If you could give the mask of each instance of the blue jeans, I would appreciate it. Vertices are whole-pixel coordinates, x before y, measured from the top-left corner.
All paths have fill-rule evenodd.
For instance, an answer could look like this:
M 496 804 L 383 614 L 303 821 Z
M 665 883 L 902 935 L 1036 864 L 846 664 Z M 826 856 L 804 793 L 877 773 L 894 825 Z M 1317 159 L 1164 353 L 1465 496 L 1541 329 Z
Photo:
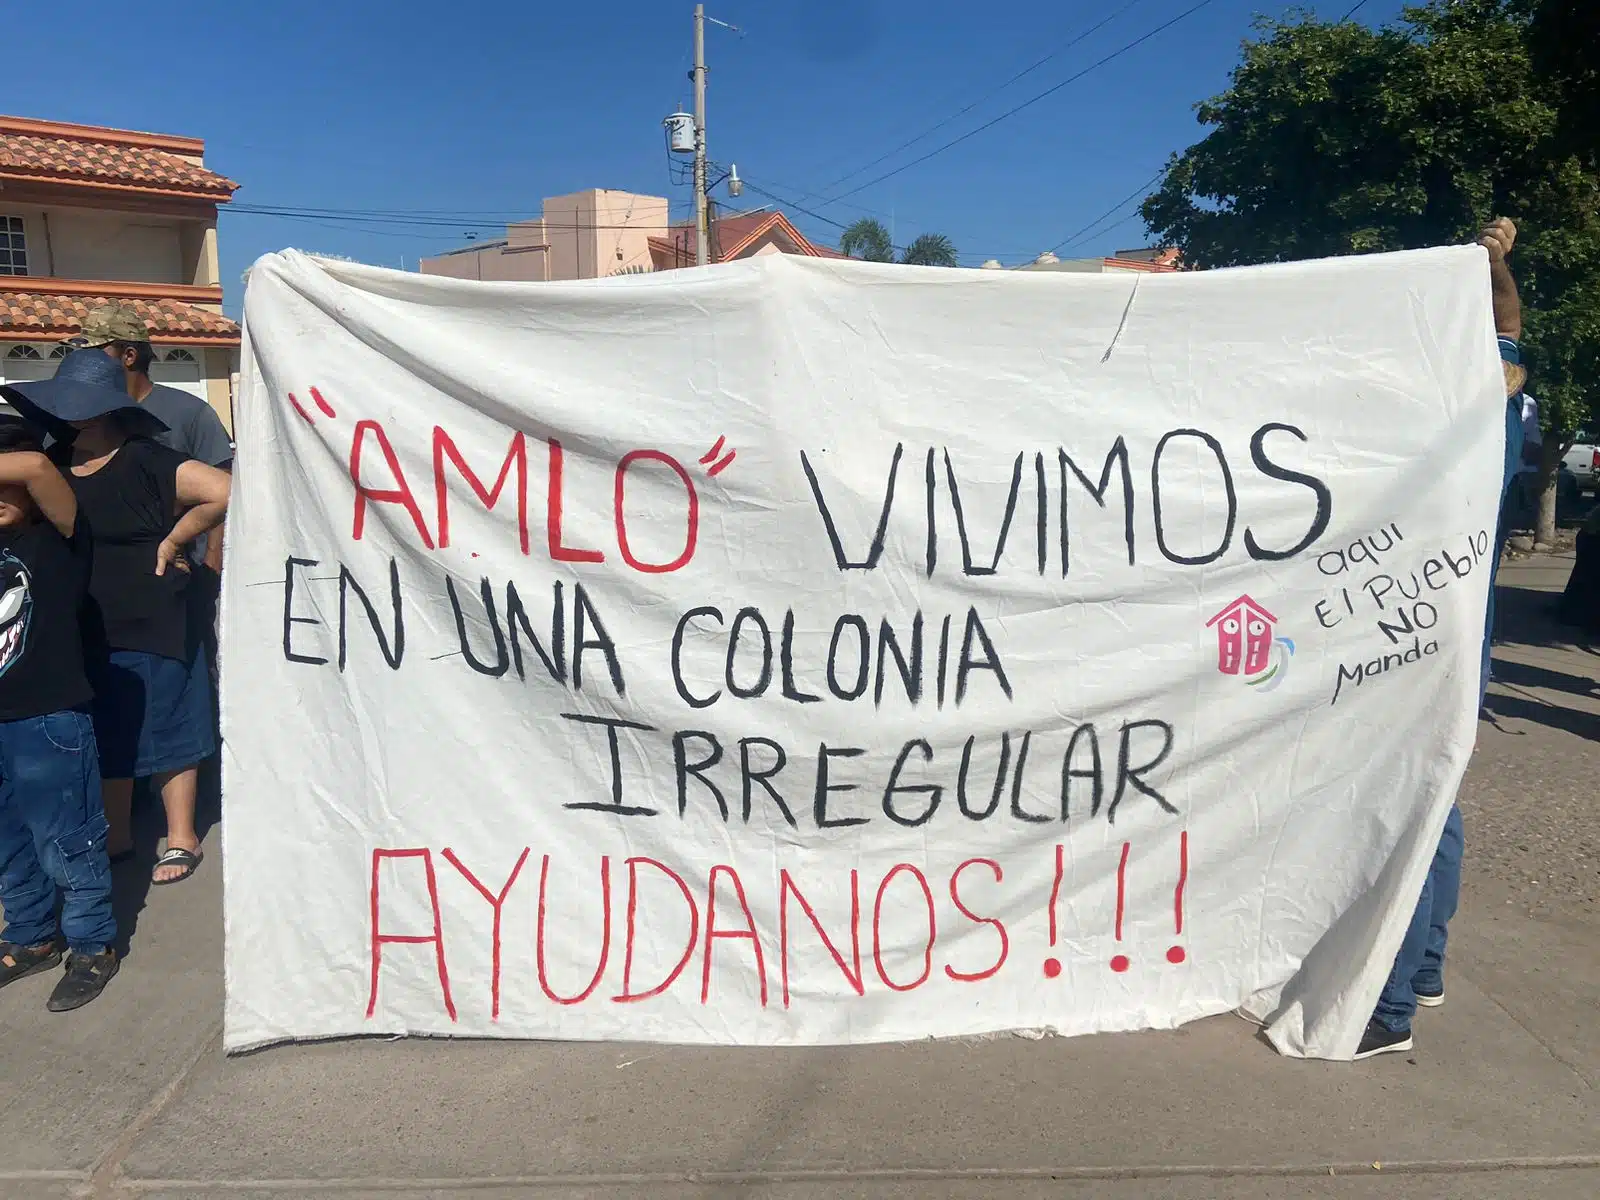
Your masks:
M 1414 914 L 1376 1008 L 1375 1019 L 1392 1032 L 1407 1032 L 1417 1007 L 1417 991 L 1436 995 L 1443 990 L 1442 972 L 1447 940 L 1447 925 L 1457 909 L 1464 843 L 1462 816 L 1458 807 L 1452 806 Z
M 1491 680 L 1492 666 L 1492 649 L 1495 618 L 1495 593 L 1499 564 L 1505 545 L 1505 531 L 1503 525 L 1498 528 L 1492 550 L 1494 556 L 1491 562 L 1485 628 L 1482 647 L 1478 713 L 1482 713 L 1486 699 L 1487 688 Z
M 39 717 L 0 723 L 0 899 L 8 922 L 0 939 L 23 947 L 45 944 L 63 934 L 71 951 L 97 954 L 115 942 L 111 874 L 106 849 L 107 823 L 103 808 L 97 750 L 91 718 L 84 712 L 62 711 Z M 56 917 L 58 894 L 62 904 L 59 926 Z
M 1479 712 L 1482 710 L 1491 673 L 1491 657 L 1495 610 L 1495 589 L 1499 566 L 1508 531 L 1505 523 L 1506 499 L 1520 467 L 1525 439 L 1521 419 L 1521 396 L 1507 400 L 1505 416 L 1505 445 L 1500 506 L 1492 549 L 1486 618 L 1481 660 Z

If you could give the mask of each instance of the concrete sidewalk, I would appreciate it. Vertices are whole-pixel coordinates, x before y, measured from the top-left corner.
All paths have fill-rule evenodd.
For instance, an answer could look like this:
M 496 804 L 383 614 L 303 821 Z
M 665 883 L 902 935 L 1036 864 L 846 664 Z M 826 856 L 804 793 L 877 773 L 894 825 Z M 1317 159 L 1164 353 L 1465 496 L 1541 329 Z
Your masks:
M 602 1197 L 1094 1197 L 1100 1200 L 1301 1197 L 1335 1200 L 1600 1196 L 1600 959 L 1596 835 L 1600 657 L 1564 641 L 1539 610 L 1563 578 L 1559 563 L 1539 558 L 1502 572 L 1508 628 L 1518 638 L 1497 652 L 1499 682 L 1464 795 L 1470 854 L 1463 910 L 1454 927 L 1448 1005 L 1419 1015 L 1417 1052 L 1352 1066 L 1282 1060 L 1238 1017 L 1215 1018 L 1169 1033 L 1036 1041 L 1015 1038 L 818 1050 L 703 1050 L 609 1044 L 352 1041 L 276 1049 L 228 1061 L 220 1052 L 222 916 L 217 836 L 197 877 L 180 887 L 147 889 L 148 864 L 122 869 L 124 917 L 138 916 L 124 970 L 100 1002 L 67 1018 L 42 1010 L 54 977 L 30 979 L 1 992 L 0 1200 L 82 1197 L 240 1198 L 477 1196 Z

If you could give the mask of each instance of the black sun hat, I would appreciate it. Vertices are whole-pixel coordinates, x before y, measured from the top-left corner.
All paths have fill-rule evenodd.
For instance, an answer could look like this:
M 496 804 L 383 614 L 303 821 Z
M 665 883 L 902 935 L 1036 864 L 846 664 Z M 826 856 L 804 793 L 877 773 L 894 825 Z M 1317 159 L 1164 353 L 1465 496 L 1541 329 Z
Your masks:
M 92 420 L 115 412 L 133 433 L 151 437 L 167 431 L 168 426 L 136 402 L 126 391 L 123 365 L 96 347 L 73 350 L 61 359 L 54 376 L 50 379 L 17 383 L 0 387 L 0 393 L 21 415 L 45 429 L 58 441 L 70 441 L 76 433 L 71 423 Z

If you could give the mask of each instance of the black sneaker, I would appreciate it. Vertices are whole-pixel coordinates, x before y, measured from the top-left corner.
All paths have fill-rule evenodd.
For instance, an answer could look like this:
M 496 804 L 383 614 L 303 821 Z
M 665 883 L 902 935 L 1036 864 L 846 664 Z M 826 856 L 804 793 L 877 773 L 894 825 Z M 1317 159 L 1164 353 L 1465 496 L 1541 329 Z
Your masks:
M 115 950 L 110 948 L 92 956 L 69 951 L 65 974 L 53 991 L 47 1003 L 50 1012 L 66 1012 L 80 1008 L 94 1000 L 117 972 L 119 964 Z
M 53 942 L 41 946 L 26 947 L 7 942 L 0 942 L 0 988 L 33 974 L 50 969 L 60 963 L 62 955 L 57 944 Z
M 1413 1048 L 1413 1039 L 1410 1031 L 1394 1032 L 1381 1025 L 1376 1019 L 1371 1019 L 1355 1055 L 1355 1060 L 1362 1060 L 1383 1054 L 1408 1051 Z
M 1414 992 L 1419 1006 L 1431 1008 L 1443 1006 L 1445 998 L 1442 984 L 1437 992 L 1425 992 L 1418 990 Z

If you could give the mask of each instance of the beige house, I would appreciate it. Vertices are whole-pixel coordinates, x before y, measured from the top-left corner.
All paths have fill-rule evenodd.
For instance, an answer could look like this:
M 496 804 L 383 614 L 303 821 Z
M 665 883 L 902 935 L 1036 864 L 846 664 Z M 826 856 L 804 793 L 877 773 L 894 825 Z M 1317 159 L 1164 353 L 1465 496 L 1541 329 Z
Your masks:
M 129 302 L 148 322 L 155 359 L 150 374 L 156 382 L 190 391 L 211 403 L 231 431 L 233 382 L 239 365 L 239 327 L 223 315 L 217 243 L 217 207 L 228 202 L 238 185 L 205 168 L 203 140 L 0 115 L 0 383 L 47 378 L 64 351 L 61 341 L 77 333 L 88 310 L 113 300 Z
M 465 279 L 509 281 L 564 281 L 658 271 L 693 265 L 696 254 L 693 224 L 671 224 L 667 198 L 595 189 L 543 200 L 542 217 L 508 225 L 504 239 L 475 243 L 420 262 L 421 273 Z M 786 253 L 817 257 L 843 258 L 836 250 L 808 241 L 780 211 L 759 210 L 714 216 L 711 225 L 712 262 L 722 262 L 769 253 Z

